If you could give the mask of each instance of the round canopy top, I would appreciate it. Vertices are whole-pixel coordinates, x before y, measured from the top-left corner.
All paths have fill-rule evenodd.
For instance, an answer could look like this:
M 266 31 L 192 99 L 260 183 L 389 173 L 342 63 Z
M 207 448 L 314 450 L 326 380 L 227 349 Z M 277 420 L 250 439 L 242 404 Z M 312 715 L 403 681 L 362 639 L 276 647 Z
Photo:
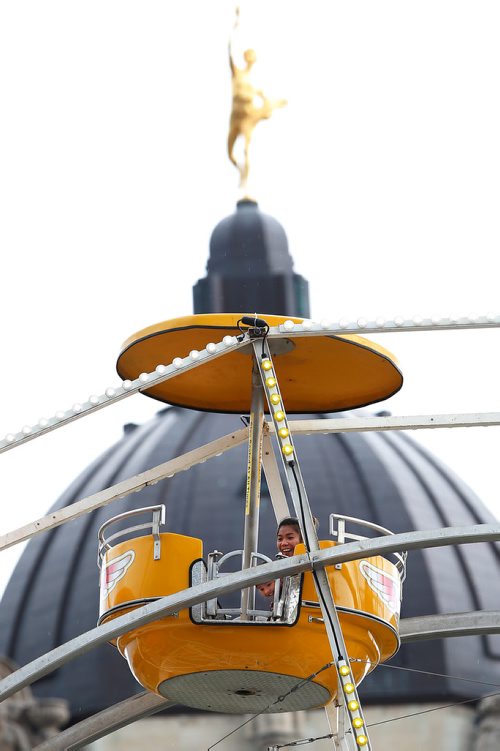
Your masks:
M 388 398 L 401 388 L 403 379 L 392 354 L 379 345 L 356 335 L 296 335 L 291 331 L 282 339 L 270 339 L 270 347 L 285 408 L 290 413 L 311 413 L 332 412 L 360 407 Z M 170 404 L 205 411 L 232 413 L 246 413 L 250 409 L 252 385 L 252 348 L 232 351 L 144 391 L 145 395 Z M 168 364 L 176 357 L 185 357 L 193 350 L 203 350 L 210 341 L 217 342 L 227 335 L 234 336 L 240 333 L 237 325 L 242 313 L 193 315 L 158 323 L 136 333 L 126 340 L 117 361 L 117 371 L 122 379 L 135 379 L 143 372 L 151 372 L 160 364 Z M 272 328 L 288 320 L 283 316 L 259 314 Z M 288 318 L 301 324 L 302 318 Z

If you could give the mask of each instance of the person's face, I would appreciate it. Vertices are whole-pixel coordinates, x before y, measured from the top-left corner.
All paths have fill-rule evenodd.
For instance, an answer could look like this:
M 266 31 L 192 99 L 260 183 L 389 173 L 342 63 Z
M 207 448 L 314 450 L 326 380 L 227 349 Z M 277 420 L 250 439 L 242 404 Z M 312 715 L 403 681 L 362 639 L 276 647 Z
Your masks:
M 258 590 L 264 597 L 271 597 L 274 595 L 275 583 L 274 581 L 270 581 L 256 585 Z
M 288 557 L 293 556 L 296 545 L 302 541 L 299 531 L 294 527 L 290 525 L 284 525 L 279 530 L 277 536 L 277 547 L 279 552 L 283 555 Z

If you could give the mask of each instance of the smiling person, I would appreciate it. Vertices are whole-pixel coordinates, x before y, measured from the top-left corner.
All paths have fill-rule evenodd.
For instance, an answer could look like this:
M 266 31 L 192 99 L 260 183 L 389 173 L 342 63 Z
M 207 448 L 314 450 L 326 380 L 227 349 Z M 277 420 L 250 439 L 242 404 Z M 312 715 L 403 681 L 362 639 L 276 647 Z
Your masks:
M 277 547 L 280 554 L 287 557 L 293 556 L 296 545 L 303 541 L 298 519 L 294 517 L 287 517 L 279 523 L 277 531 Z
M 277 531 L 277 547 L 280 554 L 287 557 L 293 557 L 296 545 L 303 542 L 302 536 L 299 523 L 297 517 L 287 517 L 280 521 Z M 319 522 L 317 518 L 313 517 L 314 524 L 317 532 L 319 526 Z

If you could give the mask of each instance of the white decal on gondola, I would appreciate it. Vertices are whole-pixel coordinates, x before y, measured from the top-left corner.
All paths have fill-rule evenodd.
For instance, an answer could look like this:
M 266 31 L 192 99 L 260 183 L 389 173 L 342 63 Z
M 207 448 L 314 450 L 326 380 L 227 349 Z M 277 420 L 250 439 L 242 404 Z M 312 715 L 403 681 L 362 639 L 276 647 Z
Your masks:
M 116 585 L 123 577 L 135 558 L 135 552 L 130 550 L 120 556 L 109 561 L 106 565 L 102 567 L 101 574 L 100 585 L 101 599 L 106 598 Z
M 400 579 L 375 566 L 365 559 L 359 562 L 360 571 L 372 590 L 376 593 L 388 608 L 397 615 L 399 614 L 401 598 L 400 593 Z

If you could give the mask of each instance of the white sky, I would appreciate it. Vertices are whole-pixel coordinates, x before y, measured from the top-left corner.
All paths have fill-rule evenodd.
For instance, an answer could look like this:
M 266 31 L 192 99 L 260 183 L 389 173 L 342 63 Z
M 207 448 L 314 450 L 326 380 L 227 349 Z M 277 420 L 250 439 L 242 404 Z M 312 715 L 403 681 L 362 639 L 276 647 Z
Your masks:
M 197 0 L 188 3 L 43 0 L 17 0 L 0 4 L 0 246 L 2 250 L 0 435 L 17 430 L 118 382 L 114 365 L 123 339 L 149 324 L 192 312 L 191 285 L 205 274 L 209 236 L 215 224 L 234 209 L 238 179 L 224 152 L 231 97 L 226 42 L 235 17 L 233 2 Z M 289 105 L 257 128 L 253 146 L 254 194 L 263 210 L 277 217 L 286 228 L 297 271 L 309 279 L 313 318 L 499 313 L 498 272 L 500 175 L 499 2 L 446 1 L 262 2 L 253 1 L 250 8 L 242 2 L 242 28 L 259 55 L 255 73 L 269 95 L 288 98 Z M 406 379 L 401 394 L 374 408 L 405 414 L 498 411 L 499 330 L 471 332 L 396 334 L 377 338 L 397 355 Z M 137 395 L 117 405 L 0 456 L 3 529 L 10 530 L 43 514 L 77 474 L 121 435 L 123 422 L 148 420 L 159 404 Z M 499 516 L 497 428 L 420 432 L 416 437 L 454 468 Z M 18 554 L 18 549 L 1 555 L 0 591 Z

